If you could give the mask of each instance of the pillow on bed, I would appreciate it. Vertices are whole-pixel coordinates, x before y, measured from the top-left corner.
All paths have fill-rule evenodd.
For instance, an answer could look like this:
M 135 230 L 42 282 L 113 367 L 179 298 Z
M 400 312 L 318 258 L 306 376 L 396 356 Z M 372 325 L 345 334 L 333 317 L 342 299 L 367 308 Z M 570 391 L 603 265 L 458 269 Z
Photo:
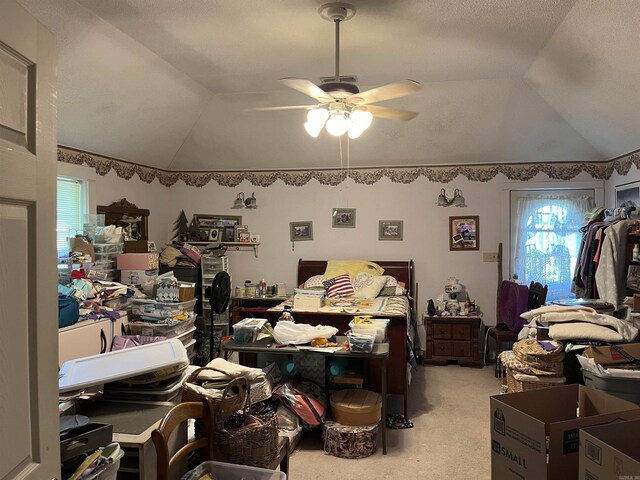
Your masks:
M 384 274 L 384 269 L 374 262 L 359 260 L 329 260 L 324 275 L 328 278 L 332 278 L 342 274 L 347 273 L 351 279 L 354 279 L 357 273 L 363 271 L 376 276 Z
M 339 275 L 323 282 L 324 287 L 326 288 L 328 297 L 333 298 L 351 295 L 355 292 L 349 275 L 345 273 L 346 274 Z
M 327 279 L 328 278 L 323 275 L 314 275 L 305 281 L 302 287 L 303 288 L 305 289 L 318 288 L 318 287 L 323 289 L 325 288 L 323 284 L 323 282 L 327 280 Z
M 375 276 L 365 272 L 358 272 L 353 282 L 354 291 L 354 297 L 361 299 L 373 299 L 377 297 L 386 284 L 387 280 L 384 276 Z
M 403 296 L 407 293 L 405 288 L 398 286 L 385 286 L 380 292 L 377 296 Z

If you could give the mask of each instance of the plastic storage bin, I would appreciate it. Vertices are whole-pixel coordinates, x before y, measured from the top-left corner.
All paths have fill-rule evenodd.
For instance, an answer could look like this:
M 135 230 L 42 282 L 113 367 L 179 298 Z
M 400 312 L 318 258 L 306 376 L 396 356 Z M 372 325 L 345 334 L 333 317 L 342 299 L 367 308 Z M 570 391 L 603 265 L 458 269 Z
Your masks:
M 195 326 L 188 329 L 182 333 L 177 335 L 176 334 L 176 338 L 180 339 L 186 347 L 190 342 L 193 338 L 196 330 L 198 329 Z
M 362 323 L 356 324 L 355 320 L 351 320 L 349 324 L 350 329 L 354 333 L 362 333 L 375 332 L 375 343 L 381 343 L 385 341 L 388 327 L 390 320 L 388 319 L 372 319 L 368 321 L 372 323 Z
M 232 464 L 213 461 L 205 461 L 181 477 L 181 480 L 197 480 L 209 473 L 216 479 L 223 480 L 286 480 L 286 476 L 283 472 L 254 467 L 249 466 Z
M 640 405 L 640 378 L 624 377 L 606 377 L 597 375 L 594 373 L 583 370 L 583 378 L 587 387 L 603 391 L 613 396 L 627 400 Z
M 202 256 L 201 261 L 202 274 L 211 276 L 221 271 L 228 271 L 228 258 L 225 256 L 216 257 L 210 256 Z
M 348 332 L 347 335 L 349 346 L 350 351 L 357 353 L 372 353 L 375 341 L 376 335 L 375 331 L 366 331 L 357 333 L 352 332 Z
M 193 329 L 196 318 L 196 314 L 190 316 L 187 320 L 181 321 L 178 320 L 167 323 L 159 323 L 139 321 L 129 322 L 129 330 L 132 335 L 159 336 L 163 336 L 168 338 L 175 337 L 192 329 Z
M 124 252 L 123 244 L 119 243 L 94 243 L 94 250 L 96 254 L 100 253 L 101 254 L 109 253 L 112 254 L 119 254 Z
M 256 319 L 248 318 L 241 321 L 233 325 L 233 329 L 234 333 L 233 335 L 235 343 L 244 344 L 251 343 L 255 342 L 257 336 L 261 329 L 261 325 L 256 322 Z
M 193 311 L 197 300 L 195 299 L 184 302 L 158 302 L 154 300 L 146 299 L 131 299 L 131 305 L 132 313 L 144 317 L 148 317 L 160 319 L 168 318 L 181 313 L 188 313 Z

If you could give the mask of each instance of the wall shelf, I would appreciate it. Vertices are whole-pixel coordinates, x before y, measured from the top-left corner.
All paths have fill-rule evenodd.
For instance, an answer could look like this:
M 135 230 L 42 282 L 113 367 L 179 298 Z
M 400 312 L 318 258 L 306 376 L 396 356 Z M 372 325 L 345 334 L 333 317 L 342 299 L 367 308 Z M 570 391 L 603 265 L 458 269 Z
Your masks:
M 227 251 L 234 251 L 253 250 L 256 258 L 258 258 L 258 248 L 261 243 L 237 242 L 185 242 L 192 245 L 199 246 L 204 246 L 212 244 L 216 244 L 223 245 L 227 246 Z

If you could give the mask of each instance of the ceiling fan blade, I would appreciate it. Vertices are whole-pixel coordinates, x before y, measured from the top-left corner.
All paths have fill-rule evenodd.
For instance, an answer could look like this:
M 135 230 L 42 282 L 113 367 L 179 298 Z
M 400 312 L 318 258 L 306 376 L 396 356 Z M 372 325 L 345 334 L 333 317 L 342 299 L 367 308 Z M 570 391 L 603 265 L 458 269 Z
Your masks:
M 393 120 L 400 120 L 405 121 L 410 120 L 414 118 L 418 115 L 418 112 L 408 111 L 373 105 L 367 105 L 366 108 L 373 116 L 377 118 L 381 118 Z
M 306 109 L 313 109 L 317 107 L 314 105 L 294 105 L 290 106 L 285 106 L 263 107 L 259 107 L 246 109 L 245 111 L 274 111 L 283 110 Z
M 419 91 L 424 87 L 421 84 L 412 80 L 403 80 L 401 81 L 385 85 L 356 94 L 346 99 L 348 103 L 356 104 L 360 105 L 374 103 L 382 101 L 401 97 L 417 93 Z
M 306 79 L 292 78 L 289 77 L 280 79 L 279 81 L 288 87 L 298 91 L 315 99 L 322 103 L 328 103 L 334 100 L 333 97 L 321 89 L 312 82 Z

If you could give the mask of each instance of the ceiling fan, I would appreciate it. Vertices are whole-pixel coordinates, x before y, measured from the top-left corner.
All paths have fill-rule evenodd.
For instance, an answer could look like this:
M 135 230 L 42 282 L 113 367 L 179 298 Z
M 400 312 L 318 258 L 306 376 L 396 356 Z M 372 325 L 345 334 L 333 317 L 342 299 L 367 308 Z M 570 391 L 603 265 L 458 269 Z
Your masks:
M 347 132 L 351 139 L 359 137 L 371 124 L 373 117 L 395 120 L 410 120 L 416 117 L 419 113 L 374 105 L 373 103 L 414 94 L 422 89 L 422 85 L 412 80 L 403 80 L 361 92 L 355 83 L 355 77 L 340 77 L 339 61 L 340 33 L 340 23 L 354 17 L 356 10 L 353 5 L 340 2 L 333 2 L 321 6 L 318 11 L 322 18 L 335 23 L 335 76 L 318 85 L 306 79 L 296 78 L 283 78 L 279 80 L 284 85 L 316 99 L 319 103 L 315 105 L 300 105 L 254 108 L 253 111 L 271 111 L 295 109 L 309 109 L 304 127 L 312 137 L 317 138 L 324 126 L 330 135 L 340 136 Z

